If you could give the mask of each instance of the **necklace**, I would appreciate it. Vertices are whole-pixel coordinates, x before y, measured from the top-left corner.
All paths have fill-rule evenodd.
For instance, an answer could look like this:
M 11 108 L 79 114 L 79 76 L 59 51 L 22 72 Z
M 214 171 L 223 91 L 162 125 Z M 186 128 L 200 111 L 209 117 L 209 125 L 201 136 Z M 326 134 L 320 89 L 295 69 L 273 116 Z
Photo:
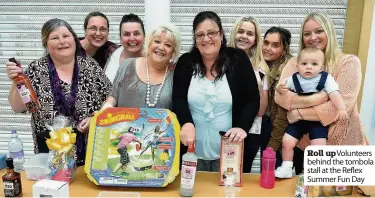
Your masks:
M 146 103 L 148 107 L 155 107 L 159 98 L 159 96 L 164 85 L 168 72 L 168 67 L 166 67 L 166 68 L 163 80 L 157 91 L 155 96 L 154 103 L 151 103 L 150 100 L 151 88 L 150 81 L 149 70 L 148 61 L 146 57 L 146 81 L 147 85 L 146 98 Z

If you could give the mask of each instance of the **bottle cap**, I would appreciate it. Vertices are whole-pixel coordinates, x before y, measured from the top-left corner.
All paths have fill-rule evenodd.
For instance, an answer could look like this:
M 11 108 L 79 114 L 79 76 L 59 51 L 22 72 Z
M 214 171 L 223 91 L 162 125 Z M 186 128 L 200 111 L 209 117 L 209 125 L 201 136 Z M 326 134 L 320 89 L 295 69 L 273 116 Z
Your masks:
M 188 152 L 194 153 L 194 149 L 195 151 L 194 146 L 194 141 L 193 143 L 189 143 L 188 146 Z
M 7 158 L 6 161 L 6 163 L 9 169 L 13 169 L 14 167 L 13 162 L 13 158 Z
M 267 147 L 263 152 L 263 158 L 272 159 L 276 157 L 276 153 L 271 147 Z
M 229 167 L 227 167 L 227 172 L 233 172 L 233 168 Z
M 17 134 L 17 131 L 16 130 L 12 130 L 11 133 L 12 134 Z

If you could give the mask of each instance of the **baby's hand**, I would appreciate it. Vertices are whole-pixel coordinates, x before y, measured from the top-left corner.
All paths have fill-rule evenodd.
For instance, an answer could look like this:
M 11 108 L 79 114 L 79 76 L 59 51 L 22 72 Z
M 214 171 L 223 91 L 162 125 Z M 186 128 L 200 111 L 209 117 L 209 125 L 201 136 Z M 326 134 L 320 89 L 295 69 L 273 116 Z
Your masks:
M 287 80 L 286 78 L 284 81 L 285 82 L 279 82 L 276 86 L 276 90 L 279 94 L 283 94 L 287 92 L 288 91 Z
M 338 110 L 337 116 L 337 120 L 345 120 L 349 119 L 348 115 L 346 110 Z

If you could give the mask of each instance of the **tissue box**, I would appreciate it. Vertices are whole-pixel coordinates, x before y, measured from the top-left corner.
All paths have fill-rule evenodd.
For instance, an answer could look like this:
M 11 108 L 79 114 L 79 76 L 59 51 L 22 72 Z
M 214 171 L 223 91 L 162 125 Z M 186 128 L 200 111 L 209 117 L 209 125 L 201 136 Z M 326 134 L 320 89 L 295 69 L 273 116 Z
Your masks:
M 65 182 L 57 181 L 44 179 L 39 181 L 33 185 L 33 197 L 69 197 L 69 186 L 67 182 Z

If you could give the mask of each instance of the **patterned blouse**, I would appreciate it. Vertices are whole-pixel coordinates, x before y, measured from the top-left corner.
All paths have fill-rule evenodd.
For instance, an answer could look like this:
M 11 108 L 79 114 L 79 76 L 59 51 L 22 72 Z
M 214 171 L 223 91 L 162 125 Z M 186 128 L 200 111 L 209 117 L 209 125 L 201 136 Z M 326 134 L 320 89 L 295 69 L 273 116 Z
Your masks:
M 31 121 L 33 140 L 34 138 L 34 153 L 47 153 L 49 150 L 45 142 L 46 138 L 49 138 L 49 131 L 46 127 L 45 124 L 52 121 L 58 114 L 51 88 L 49 76 L 48 63 L 48 58 L 46 56 L 31 63 L 25 72 L 35 90 L 41 106 L 41 110 L 32 114 Z M 82 57 L 78 56 L 77 58 L 79 71 L 78 90 L 75 106 L 75 113 L 77 116 L 79 122 L 89 116 L 95 111 L 99 110 L 103 102 L 106 98 L 112 86 L 110 82 L 98 64 L 94 59 L 87 57 Z M 65 95 L 69 94 L 71 85 L 60 80 L 60 84 Z M 87 134 L 85 134 L 85 141 L 87 144 Z

